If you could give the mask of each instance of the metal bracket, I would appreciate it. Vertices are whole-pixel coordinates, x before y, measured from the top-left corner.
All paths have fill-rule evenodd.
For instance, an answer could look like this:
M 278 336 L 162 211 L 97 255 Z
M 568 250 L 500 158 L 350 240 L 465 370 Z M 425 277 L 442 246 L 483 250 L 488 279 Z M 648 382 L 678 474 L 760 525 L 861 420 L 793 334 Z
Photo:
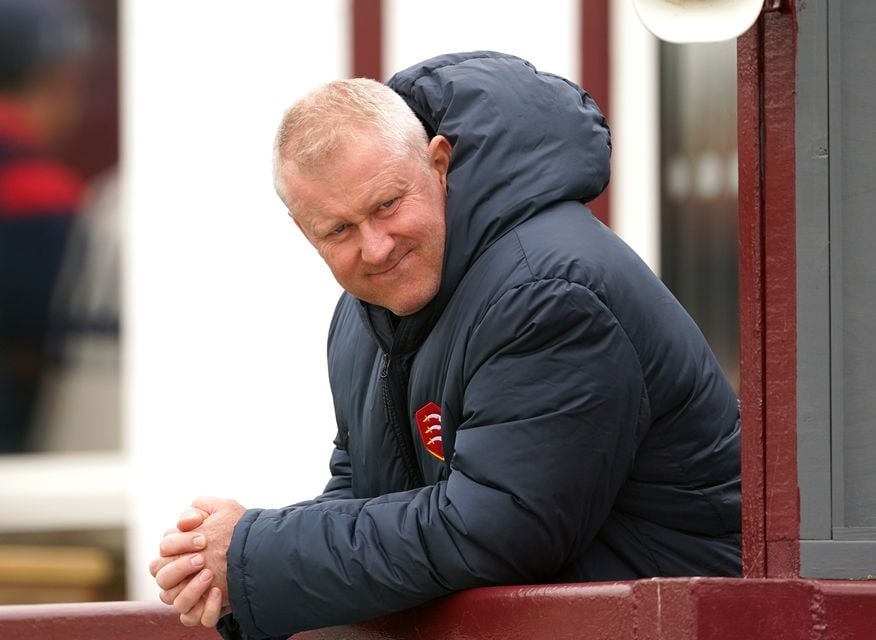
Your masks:
M 763 13 L 778 12 L 791 13 L 793 8 L 793 0 L 764 0 Z

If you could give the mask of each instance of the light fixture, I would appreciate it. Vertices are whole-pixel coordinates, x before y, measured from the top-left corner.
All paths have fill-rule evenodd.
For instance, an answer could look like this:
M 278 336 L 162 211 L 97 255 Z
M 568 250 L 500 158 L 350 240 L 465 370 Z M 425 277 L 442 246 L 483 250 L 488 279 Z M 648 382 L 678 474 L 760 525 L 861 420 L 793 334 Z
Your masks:
M 640 19 L 649 31 L 662 40 L 675 43 L 714 42 L 736 38 L 746 31 L 757 19 L 764 5 L 764 0 L 632 0 Z

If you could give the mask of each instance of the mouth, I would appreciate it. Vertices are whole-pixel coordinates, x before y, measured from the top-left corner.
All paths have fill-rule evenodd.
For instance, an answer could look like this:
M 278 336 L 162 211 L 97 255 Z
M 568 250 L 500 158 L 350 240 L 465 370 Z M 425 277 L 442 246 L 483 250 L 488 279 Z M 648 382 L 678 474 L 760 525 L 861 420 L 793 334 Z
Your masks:
M 411 252 L 409 251 L 404 254 L 395 262 L 390 266 L 383 270 L 371 273 L 368 275 L 374 276 L 378 276 L 390 274 L 394 270 L 404 261 Z

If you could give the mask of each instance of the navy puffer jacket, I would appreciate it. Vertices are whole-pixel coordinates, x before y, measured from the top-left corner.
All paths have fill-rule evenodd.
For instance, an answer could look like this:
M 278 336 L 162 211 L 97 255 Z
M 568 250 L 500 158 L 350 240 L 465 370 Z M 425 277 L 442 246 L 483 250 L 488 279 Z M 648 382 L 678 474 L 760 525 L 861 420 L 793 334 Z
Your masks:
M 221 621 L 224 634 L 282 638 L 300 630 L 357 621 L 406 608 L 454 591 L 486 585 L 628 579 L 646 576 L 737 575 L 740 570 L 739 418 L 736 398 L 698 328 L 666 288 L 623 242 L 597 221 L 583 203 L 599 195 L 609 179 L 610 140 L 606 122 L 589 96 L 575 85 L 508 55 L 481 52 L 441 56 L 408 69 L 389 80 L 431 132 L 446 135 L 453 147 L 448 183 L 446 256 L 441 290 L 427 308 L 393 326 L 387 312 L 343 295 L 330 328 L 328 359 L 338 430 L 327 492 L 313 501 L 277 510 L 249 510 L 236 527 L 227 560 L 232 615 Z

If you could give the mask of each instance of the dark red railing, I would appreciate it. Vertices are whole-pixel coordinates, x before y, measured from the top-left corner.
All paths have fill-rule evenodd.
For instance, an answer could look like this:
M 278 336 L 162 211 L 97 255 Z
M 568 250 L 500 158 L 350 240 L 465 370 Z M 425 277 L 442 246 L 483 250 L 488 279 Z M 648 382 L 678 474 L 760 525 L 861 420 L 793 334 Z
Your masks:
M 413 609 L 360 624 L 313 631 L 294 636 L 298 640 L 499 640 L 759 640 L 796 640 L 814 638 L 821 640 L 873 640 L 876 636 L 876 582 L 685 578 L 595 584 L 504 587 L 477 589 L 453 595 Z M 12 606 L 0 607 L 0 639 L 9 640 L 113 640 L 124 638 L 170 640 L 218 638 L 214 631 L 182 627 L 171 609 L 159 603 L 125 602 L 117 603 Z

